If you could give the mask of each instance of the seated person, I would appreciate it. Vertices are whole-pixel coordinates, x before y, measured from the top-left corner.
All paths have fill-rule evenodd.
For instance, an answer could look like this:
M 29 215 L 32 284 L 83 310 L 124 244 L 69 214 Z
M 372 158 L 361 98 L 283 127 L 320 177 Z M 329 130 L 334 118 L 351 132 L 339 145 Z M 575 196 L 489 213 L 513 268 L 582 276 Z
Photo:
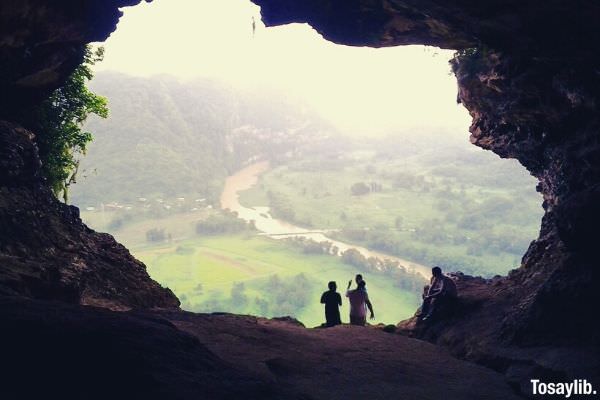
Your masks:
M 442 301 L 457 298 L 457 290 L 455 282 L 449 277 L 443 274 L 441 268 L 436 266 L 437 267 L 432 268 L 432 276 L 429 288 L 426 287 L 423 297 L 423 304 L 421 308 L 420 318 L 422 321 L 426 321 L 430 319 L 437 305 Z

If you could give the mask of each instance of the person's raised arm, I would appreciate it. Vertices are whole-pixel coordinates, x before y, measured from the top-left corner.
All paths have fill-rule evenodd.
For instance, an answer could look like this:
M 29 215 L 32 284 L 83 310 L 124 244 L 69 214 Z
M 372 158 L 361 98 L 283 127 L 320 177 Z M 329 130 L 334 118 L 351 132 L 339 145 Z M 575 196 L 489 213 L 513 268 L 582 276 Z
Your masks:
M 374 319 L 375 317 L 372 305 L 370 301 L 368 296 L 366 296 L 365 302 L 369 311 L 370 311 L 370 319 Z

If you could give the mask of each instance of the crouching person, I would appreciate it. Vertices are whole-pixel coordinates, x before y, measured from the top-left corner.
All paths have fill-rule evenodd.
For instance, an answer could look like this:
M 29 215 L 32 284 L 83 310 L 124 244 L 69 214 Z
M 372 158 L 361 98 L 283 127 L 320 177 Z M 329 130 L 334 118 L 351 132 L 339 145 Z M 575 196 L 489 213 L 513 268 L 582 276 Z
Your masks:
M 436 308 L 438 308 L 441 303 L 450 302 L 457 298 L 457 290 L 455 282 L 449 277 L 443 274 L 441 268 L 436 266 L 437 267 L 432 268 L 432 277 L 429 287 L 425 287 L 425 290 L 423 294 L 423 303 L 421 308 L 420 319 L 422 321 L 430 320 Z

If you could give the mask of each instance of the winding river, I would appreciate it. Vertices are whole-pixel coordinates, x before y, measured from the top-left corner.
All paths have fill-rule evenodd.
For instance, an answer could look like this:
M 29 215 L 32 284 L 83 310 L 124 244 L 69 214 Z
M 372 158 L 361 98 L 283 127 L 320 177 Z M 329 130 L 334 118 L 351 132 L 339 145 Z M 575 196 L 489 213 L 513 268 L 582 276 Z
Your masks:
M 357 249 L 364 257 L 374 257 L 393 260 L 408 269 L 418 272 L 428 279 L 430 275 L 430 267 L 392 256 L 370 250 L 366 248 L 332 239 L 326 236 L 327 231 L 319 229 L 306 229 L 272 217 L 267 206 L 247 208 L 239 203 L 239 193 L 254 186 L 258 181 L 259 176 L 270 168 L 268 161 L 262 161 L 250 165 L 240 170 L 227 178 L 220 200 L 221 208 L 237 212 L 238 216 L 247 221 L 254 221 L 256 228 L 264 235 L 276 239 L 295 237 L 309 238 L 318 242 L 329 241 L 339 248 L 340 253 L 350 248 Z

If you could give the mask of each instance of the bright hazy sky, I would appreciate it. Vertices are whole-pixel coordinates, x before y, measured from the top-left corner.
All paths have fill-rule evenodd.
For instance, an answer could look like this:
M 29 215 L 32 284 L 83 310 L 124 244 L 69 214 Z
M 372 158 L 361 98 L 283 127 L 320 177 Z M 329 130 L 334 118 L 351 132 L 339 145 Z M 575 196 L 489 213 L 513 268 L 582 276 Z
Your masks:
M 341 128 L 358 132 L 402 131 L 416 127 L 446 127 L 468 138 L 469 116 L 465 109 L 456 103 L 456 82 L 447 63 L 453 52 L 419 46 L 410 46 L 381 49 L 360 48 L 336 45 L 325 40 L 307 24 L 297 24 L 266 29 L 260 20 L 259 8 L 247 0 L 155 0 L 135 7 L 123 9 L 125 13 L 116 31 L 105 44 L 106 52 L 105 60 L 97 66 L 97 70 L 114 70 L 135 75 L 171 74 L 187 80 L 196 77 L 212 77 L 237 85 L 282 89 L 305 100 Z M 256 34 L 252 33 L 252 16 L 256 19 Z

